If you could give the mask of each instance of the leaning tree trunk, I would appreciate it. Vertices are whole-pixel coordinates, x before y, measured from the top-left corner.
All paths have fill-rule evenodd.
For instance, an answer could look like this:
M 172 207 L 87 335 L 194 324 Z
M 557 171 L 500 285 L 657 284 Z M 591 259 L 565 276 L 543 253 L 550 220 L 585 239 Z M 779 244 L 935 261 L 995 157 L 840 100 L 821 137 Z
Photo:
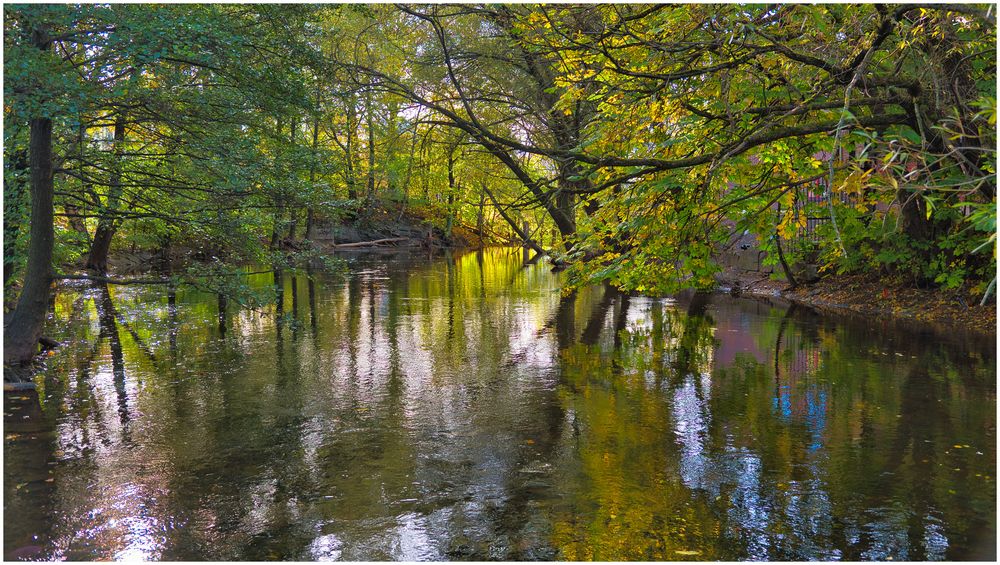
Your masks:
M 114 161 L 110 177 L 109 190 L 106 202 L 105 211 L 101 213 L 88 256 L 86 268 L 102 274 L 107 272 L 108 257 L 112 241 L 118 226 L 113 214 L 117 211 L 122 193 L 122 154 L 125 136 L 125 118 L 120 112 L 115 119 L 113 145 Z
M 4 329 L 4 364 L 22 364 L 30 361 L 36 352 L 46 316 L 50 296 L 51 268 L 54 240 L 52 137 L 52 119 L 39 117 L 30 120 L 29 159 L 31 190 L 31 216 L 27 262 L 23 288 L 9 322 Z M 34 46 L 46 51 L 50 45 L 47 36 L 43 31 L 37 30 L 33 34 Z

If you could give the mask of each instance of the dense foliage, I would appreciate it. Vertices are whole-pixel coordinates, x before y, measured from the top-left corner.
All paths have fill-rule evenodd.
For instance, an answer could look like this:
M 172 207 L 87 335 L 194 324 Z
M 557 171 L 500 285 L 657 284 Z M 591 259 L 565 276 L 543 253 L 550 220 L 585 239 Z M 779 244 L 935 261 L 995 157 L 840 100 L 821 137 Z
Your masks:
M 990 6 L 830 5 L 432 5 L 374 6 L 206 5 L 7 5 L 4 9 L 4 282 L 6 306 L 33 277 L 28 257 L 63 268 L 76 265 L 105 273 L 112 249 L 190 250 L 203 260 L 277 262 L 312 238 L 317 222 L 373 221 L 375 209 L 414 210 L 447 238 L 460 226 L 474 226 L 483 239 L 517 240 L 570 266 L 574 286 L 606 280 L 623 289 L 660 293 L 686 286 L 711 286 L 720 250 L 749 232 L 793 283 L 796 264 L 817 264 L 822 272 L 875 272 L 914 284 L 989 296 L 995 283 L 996 215 L 996 23 Z M 50 122 L 51 173 L 54 204 L 53 251 L 28 252 L 29 234 L 33 188 L 31 132 Z

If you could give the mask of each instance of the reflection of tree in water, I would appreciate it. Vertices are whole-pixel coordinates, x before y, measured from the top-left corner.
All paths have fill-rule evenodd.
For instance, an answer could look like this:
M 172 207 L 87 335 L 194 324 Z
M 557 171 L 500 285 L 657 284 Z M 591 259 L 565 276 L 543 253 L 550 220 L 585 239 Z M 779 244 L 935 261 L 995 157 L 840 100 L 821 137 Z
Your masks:
M 884 351 L 899 350 L 895 344 L 864 332 L 845 333 L 843 322 L 819 321 L 813 313 L 793 308 L 766 321 L 771 341 L 770 364 L 745 357 L 733 366 L 712 368 L 712 348 L 725 334 L 715 336 L 707 301 L 692 300 L 683 311 L 654 302 L 649 305 L 650 329 L 631 327 L 621 334 L 621 346 L 610 351 L 563 344 L 564 380 L 575 394 L 562 398 L 579 431 L 579 461 L 586 483 L 574 478 L 578 496 L 594 505 L 590 513 L 579 506 L 556 514 L 556 539 L 564 558 L 597 559 L 677 559 L 676 552 L 696 547 L 699 558 L 804 559 L 831 558 L 941 557 L 957 535 L 981 536 L 985 518 L 946 522 L 942 515 L 941 479 L 925 469 L 941 462 L 942 438 L 960 433 L 948 427 L 958 405 L 950 404 L 956 380 L 926 387 L 927 371 L 911 373 L 904 382 L 877 376 L 885 373 Z M 606 293 L 587 317 L 587 343 L 596 344 L 613 300 Z M 922 346 L 908 343 L 901 354 L 910 368 L 941 363 L 936 353 L 917 355 Z M 963 516 L 952 501 L 977 498 L 958 489 L 946 504 L 948 516 Z M 844 433 L 860 423 L 861 454 L 853 451 Z M 664 526 L 664 516 L 679 515 L 678 506 L 692 511 L 687 523 Z M 718 531 L 723 545 L 690 534 L 699 523 L 704 531 Z M 844 515 L 849 508 L 886 508 L 885 514 Z M 657 444 L 652 438 L 673 435 L 674 445 Z M 872 345 L 881 350 L 875 358 L 860 354 Z M 922 417 L 935 422 L 933 431 L 918 422 Z M 949 483 L 968 487 L 968 476 Z M 669 405 L 668 419 L 655 410 Z M 652 460 L 658 463 L 650 469 L 637 469 Z M 858 496 L 875 496 L 859 505 Z M 654 409 L 636 410 L 646 402 Z M 563 298 L 567 306 L 577 299 Z
M 114 387 L 116 392 L 118 407 L 118 413 L 121 424 L 123 438 L 127 438 L 129 433 L 129 424 L 130 418 L 125 378 L 126 378 L 124 359 L 117 321 L 117 314 L 107 284 L 101 284 L 99 288 L 101 299 L 96 302 L 100 327 L 99 339 L 106 340 L 109 345 Z
M 700 368 L 711 356 L 712 322 L 705 314 L 706 299 L 700 296 L 690 302 L 688 311 L 664 310 L 662 302 L 643 300 L 637 304 L 612 289 L 606 289 L 600 300 L 586 315 L 587 322 L 578 344 L 563 349 L 563 381 L 575 394 L 562 396 L 566 411 L 573 416 L 574 451 L 581 474 L 564 476 L 573 492 L 572 505 L 555 513 L 554 540 L 563 559 L 677 559 L 679 555 L 697 555 L 699 559 L 713 559 L 723 555 L 716 543 L 717 521 L 704 505 L 691 504 L 690 489 L 676 478 L 691 469 L 679 460 L 702 449 L 705 413 L 705 395 Z M 631 309 L 647 307 L 652 321 L 652 330 L 627 326 Z M 663 437 L 676 437 L 669 418 L 682 418 L 681 428 L 692 433 L 690 443 L 664 444 Z M 612 349 L 594 348 L 606 334 Z M 573 317 L 563 314 L 561 328 L 569 327 Z M 685 413 L 683 404 L 693 399 L 693 410 Z M 662 408 L 676 402 L 672 415 Z M 568 461 L 561 461 L 559 467 L 572 468 Z M 613 312 L 611 324 L 606 325 L 608 314 Z
M 120 391 L 134 394 L 132 379 L 144 375 L 142 397 L 124 396 L 134 427 L 163 445 L 134 448 L 134 459 L 166 459 L 156 471 L 166 478 L 155 509 L 186 524 L 169 534 L 167 558 L 390 558 L 743 559 L 881 558 L 902 556 L 936 558 L 988 536 L 990 511 L 964 501 L 992 500 L 974 492 L 976 471 L 990 473 L 992 449 L 980 446 L 995 433 L 975 426 L 991 419 L 990 402 L 970 403 L 983 362 L 947 357 L 931 343 L 900 344 L 857 328 L 716 296 L 653 300 L 594 288 L 562 296 L 537 287 L 541 266 L 522 267 L 517 249 L 507 257 L 490 252 L 459 256 L 430 268 L 368 269 L 342 285 L 308 287 L 311 340 L 267 318 L 231 310 L 225 340 L 215 331 L 216 295 L 191 299 L 169 291 L 162 319 L 136 317 L 97 293 L 94 333 L 61 362 L 83 382 L 67 395 L 67 417 L 87 419 L 89 425 L 66 424 L 66 430 L 100 436 L 83 440 L 88 447 L 109 439 L 101 459 L 80 454 L 105 482 L 132 463 L 112 433 L 102 429 L 101 403 L 81 397 L 100 393 L 114 420 Z M 123 387 L 94 388 L 88 371 L 116 334 Z M 763 354 L 722 361 L 718 352 L 730 335 L 755 335 Z M 292 319 L 304 321 L 306 295 L 289 293 Z M 970 443 L 986 452 L 977 467 L 974 450 L 947 450 L 954 443 Z M 737 327 L 733 310 L 745 307 L 753 324 Z M 148 371 L 169 358 L 173 370 Z M 104 362 L 115 375 L 114 351 Z

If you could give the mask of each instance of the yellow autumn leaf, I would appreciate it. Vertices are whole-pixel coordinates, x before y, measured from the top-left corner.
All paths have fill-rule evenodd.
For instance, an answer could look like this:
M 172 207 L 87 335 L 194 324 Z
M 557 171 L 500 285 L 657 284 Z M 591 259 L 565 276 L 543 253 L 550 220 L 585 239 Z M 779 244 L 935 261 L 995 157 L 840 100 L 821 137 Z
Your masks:
M 871 173 L 871 171 L 852 171 L 845 179 L 839 190 L 848 194 L 859 194 L 862 192 L 867 180 Z

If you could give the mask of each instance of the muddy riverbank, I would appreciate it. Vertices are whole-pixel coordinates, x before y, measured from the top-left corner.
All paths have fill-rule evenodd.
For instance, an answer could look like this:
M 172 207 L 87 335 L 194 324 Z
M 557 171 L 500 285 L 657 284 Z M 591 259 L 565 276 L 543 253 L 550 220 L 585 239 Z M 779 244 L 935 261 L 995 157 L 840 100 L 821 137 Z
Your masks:
M 882 319 L 908 320 L 932 326 L 942 331 L 954 329 L 995 336 L 997 325 L 995 296 L 982 307 L 974 298 L 955 292 L 912 288 L 873 277 L 860 275 L 847 275 L 827 276 L 813 283 L 800 285 L 793 289 L 787 282 L 772 280 L 768 274 L 729 268 L 718 275 L 717 279 L 722 290 L 745 296 L 770 297 L 777 296 L 818 309 L 850 313 Z

